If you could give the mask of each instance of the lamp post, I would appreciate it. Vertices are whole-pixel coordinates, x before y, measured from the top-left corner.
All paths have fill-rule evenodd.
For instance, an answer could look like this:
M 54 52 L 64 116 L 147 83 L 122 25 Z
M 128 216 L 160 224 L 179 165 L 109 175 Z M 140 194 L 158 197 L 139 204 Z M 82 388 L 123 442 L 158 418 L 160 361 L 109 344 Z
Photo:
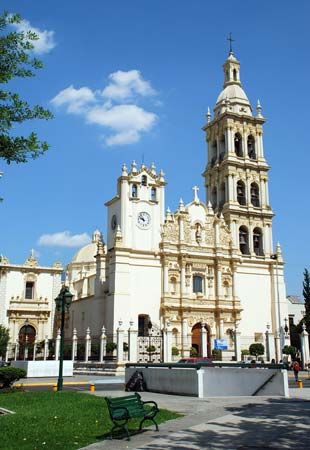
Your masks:
M 28 318 L 26 318 L 24 323 L 25 333 L 25 338 L 24 355 L 24 360 L 27 360 L 28 356 L 28 332 L 29 322 Z
M 73 296 L 70 292 L 68 286 L 63 286 L 60 291 L 60 292 L 55 300 L 57 310 L 61 312 L 61 324 L 60 328 L 61 332 L 60 351 L 59 358 L 59 372 L 57 386 L 57 391 L 61 391 L 63 387 L 63 369 L 64 347 L 64 330 L 65 314 L 66 310 L 68 311 L 72 301 Z
M 149 352 L 148 350 L 149 356 L 149 363 L 152 362 L 151 357 L 152 352 L 151 351 L 151 336 L 152 324 L 151 320 L 149 320 L 148 324 L 148 328 L 149 344 L 148 348 Z

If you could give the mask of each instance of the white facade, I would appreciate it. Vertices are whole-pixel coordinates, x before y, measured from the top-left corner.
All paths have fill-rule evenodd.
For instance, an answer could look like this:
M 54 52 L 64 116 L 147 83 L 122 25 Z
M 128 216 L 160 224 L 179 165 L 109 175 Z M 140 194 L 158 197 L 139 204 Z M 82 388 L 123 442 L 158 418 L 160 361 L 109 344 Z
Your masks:
M 268 191 L 268 165 L 264 155 L 262 135 L 264 120 L 259 102 L 256 116 L 240 82 L 240 64 L 231 51 L 224 65 L 224 87 L 215 105 L 213 120 L 209 111 L 204 129 L 208 148 L 208 159 L 204 175 L 206 190 L 206 203 L 199 198 L 198 188 L 194 187 L 193 201 L 186 206 L 181 199 L 176 212 L 165 211 L 165 181 L 163 171 L 157 172 L 153 163 L 149 169 L 144 164 L 138 169 L 134 161 L 129 170 L 124 164 L 118 181 L 116 196 L 108 202 L 107 246 L 100 237 L 78 253 L 86 256 L 79 264 L 93 268 L 87 275 L 75 270 L 76 259 L 68 266 L 68 280 L 75 296 L 71 310 L 71 331 L 76 328 L 79 336 L 84 337 L 88 326 L 93 335 L 100 336 L 102 325 L 111 336 L 119 328 L 126 330 L 133 327 L 143 334 L 141 323 L 145 320 L 160 329 L 171 331 L 173 345 L 178 348 L 182 356 L 188 356 L 192 346 L 200 352 L 210 354 L 216 339 L 225 339 L 228 348 L 224 356 L 230 358 L 234 356 L 234 336 L 240 333 L 241 348 L 247 348 L 254 342 L 266 343 L 266 331 L 272 343 L 269 357 L 281 359 L 281 350 L 284 344 L 284 324 L 288 316 L 281 249 L 278 244 L 274 253 L 272 234 L 272 212 Z M 82 287 L 90 277 L 94 278 L 94 293 Z M 201 336 L 205 336 L 207 343 L 201 343 Z
M 27 320 L 27 327 L 31 327 L 36 341 L 42 341 L 47 338 L 50 339 L 53 337 L 55 308 L 55 299 L 59 293 L 61 286 L 61 274 L 63 269 L 60 263 L 55 263 L 53 267 L 44 267 L 39 265 L 37 260 L 32 253 L 22 265 L 11 264 L 7 258 L 3 256 L 0 257 L 0 324 L 10 329 L 10 343 L 14 344 L 20 339 L 20 332 Z

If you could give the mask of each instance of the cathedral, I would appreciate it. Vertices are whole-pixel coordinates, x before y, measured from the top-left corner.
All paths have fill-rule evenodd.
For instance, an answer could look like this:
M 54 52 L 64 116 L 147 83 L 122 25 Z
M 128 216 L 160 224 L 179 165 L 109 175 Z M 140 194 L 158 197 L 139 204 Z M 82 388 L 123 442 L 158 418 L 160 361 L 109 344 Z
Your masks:
M 180 356 L 188 356 L 194 349 L 196 353 L 210 356 L 214 349 L 221 348 L 223 359 L 234 359 L 234 346 L 238 334 L 241 349 L 246 349 L 255 342 L 267 343 L 266 359 L 281 359 L 281 351 L 287 337 L 285 326 L 288 317 L 282 255 L 279 243 L 274 250 L 272 231 L 273 212 L 268 193 L 268 165 L 263 148 L 263 127 L 265 120 L 258 100 L 255 113 L 241 84 L 240 63 L 231 50 L 223 66 L 224 84 L 216 102 L 213 115 L 208 108 L 204 128 L 208 156 L 203 174 L 206 194 L 199 193 L 197 186 L 193 187 L 193 200 L 187 205 L 181 199 L 175 212 L 165 209 L 165 195 L 166 181 L 163 171 L 157 172 L 154 164 L 147 168 L 143 163 L 139 168 L 134 161 L 129 168 L 124 164 L 117 182 L 116 195 L 105 203 L 108 210 L 107 239 L 103 240 L 100 231 L 94 231 L 92 242 L 78 251 L 67 269 L 67 283 L 74 296 L 68 326 L 70 334 L 74 328 L 81 339 L 89 326 L 92 336 L 100 336 L 103 326 L 108 336 L 113 336 L 120 327 L 125 330 L 135 327 L 140 337 L 170 329 L 172 345 Z

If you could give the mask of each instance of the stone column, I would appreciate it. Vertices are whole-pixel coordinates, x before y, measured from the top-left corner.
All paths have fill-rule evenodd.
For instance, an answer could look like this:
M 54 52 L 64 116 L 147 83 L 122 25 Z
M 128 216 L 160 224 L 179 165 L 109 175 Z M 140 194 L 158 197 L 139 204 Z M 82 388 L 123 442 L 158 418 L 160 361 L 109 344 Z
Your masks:
M 190 357 L 191 340 L 192 339 L 188 337 L 192 335 L 189 335 L 188 328 L 188 324 L 187 319 L 183 319 L 182 322 L 182 351 L 181 355 L 183 358 Z
M 124 330 L 121 328 L 123 323 L 120 319 L 119 322 L 119 326 L 117 329 L 117 361 L 118 363 L 122 363 L 124 359 L 123 351 L 124 335 Z
M 309 362 L 309 339 L 305 324 L 303 322 L 302 328 L 303 326 L 303 330 L 301 334 L 300 335 L 301 343 L 302 361 L 303 369 L 305 370 L 307 362 L 308 364 Z
M 168 277 L 168 262 L 166 261 L 164 261 L 164 277 L 163 284 L 164 284 L 163 288 L 164 293 L 168 293 L 169 288 Z
M 128 330 L 128 344 L 129 348 L 128 357 L 129 361 L 133 363 L 136 363 L 138 359 L 137 350 L 138 342 L 137 344 L 138 335 L 138 331 L 134 326 L 134 322 L 130 320 L 130 326 Z
M 76 328 L 73 329 L 72 344 L 72 353 L 71 358 L 74 362 L 76 360 L 77 356 L 77 340 L 78 340 L 77 336 L 77 332 Z
M 208 332 L 207 331 L 204 323 L 202 323 L 201 326 L 201 336 L 200 334 L 201 340 L 201 355 L 202 357 L 206 357 L 208 356 L 207 349 L 207 336 Z
M 33 346 L 33 360 L 34 362 L 36 358 L 37 344 L 37 340 L 35 339 Z
M 234 350 L 236 363 L 237 361 L 241 361 L 241 345 L 240 338 L 241 334 L 238 329 L 239 325 L 239 324 L 236 320 L 235 324 L 234 337 Z
M 219 321 L 219 337 L 220 339 L 224 338 L 224 321 L 225 320 L 221 319 Z
M 59 360 L 60 346 L 61 337 L 61 333 L 60 328 L 57 330 L 57 334 L 55 348 L 55 360 Z
M 164 338 L 164 362 L 171 362 L 172 360 L 172 332 L 170 328 L 170 324 L 168 321 L 165 329 L 163 334 Z
M 105 327 L 103 325 L 101 332 L 102 330 L 100 341 L 100 362 L 103 362 L 104 358 L 106 355 L 106 346 L 107 340 Z
M 16 341 L 14 355 L 14 359 L 16 362 L 19 352 L 19 343 L 18 338 Z
M 85 362 L 88 362 L 89 358 L 91 354 L 91 341 L 90 328 L 88 327 L 86 331 L 85 342 Z
M 44 342 L 44 361 L 47 360 L 48 356 L 48 347 L 49 341 L 48 336 L 46 336 Z
M 268 183 L 266 179 L 265 181 L 265 187 L 264 191 L 265 189 L 266 205 L 269 206 L 269 198 Z
M 217 265 L 216 270 L 216 279 L 217 291 L 216 289 L 217 295 L 217 300 L 219 300 L 220 296 L 221 298 L 223 294 L 222 291 L 222 269 L 220 265 Z
M 266 206 L 266 202 L 265 187 L 265 183 L 264 179 L 261 179 L 260 182 L 260 203 L 261 207 Z

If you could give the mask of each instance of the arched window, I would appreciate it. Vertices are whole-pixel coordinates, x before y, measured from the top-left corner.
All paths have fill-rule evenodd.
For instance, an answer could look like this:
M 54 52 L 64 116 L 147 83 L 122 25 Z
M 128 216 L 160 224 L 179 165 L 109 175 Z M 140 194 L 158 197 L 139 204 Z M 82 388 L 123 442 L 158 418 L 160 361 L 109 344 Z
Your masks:
M 137 186 L 138 185 L 134 184 L 132 186 L 132 193 L 131 193 L 133 198 L 137 198 Z
M 243 155 L 242 142 L 242 138 L 240 134 L 241 133 L 236 133 L 234 137 L 234 148 L 235 152 L 238 157 L 242 157 Z
M 251 135 L 249 135 L 247 141 L 248 155 L 250 159 L 256 159 L 255 142 L 255 140 L 253 136 Z
M 262 230 L 259 228 L 255 228 L 253 231 L 253 245 L 254 253 L 259 256 L 263 256 L 264 254 L 263 250 L 262 235 Z
M 249 247 L 248 242 L 249 244 L 248 235 L 248 231 L 246 227 L 245 226 L 241 226 L 239 229 L 239 244 L 240 252 L 243 254 L 249 254 Z
M 220 147 L 219 158 L 220 162 L 223 161 L 226 151 L 226 146 L 225 137 L 224 133 L 221 137 L 220 142 Z
M 151 201 L 156 201 L 156 188 L 152 187 L 151 190 Z
M 239 180 L 237 183 L 237 200 L 240 205 L 246 205 L 245 185 L 245 183 L 241 180 Z
M 147 176 L 146 175 L 142 175 L 141 179 L 141 183 L 143 186 L 147 186 Z
M 253 206 L 258 207 L 260 206 L 259 193 L 259 188 L 258 186 L 254 181 L 251 185 L 250 189 L 251 197 L 251 202 Z
M 35 283 L 32 281 L 28 281 L 26 282 L 25 291 L 25 299 L 33 299 L 34 297 L 34 291 Z
M 175 277 L 171 277 L 170 280 L 171 295 L 172 294 L 176 294 L 177 290 L 177 279 Z
M 138 335 L 141 336 L 148 336 L 149 334 L 149 330 L 152 326 L 149 315 L 145 314 L 139 314 L 138 317 Z
M 202 277 L 198 275 L 194 275 L 193 278 L 193 292 L 196 293 L 203 293 L 203 281 Z
M 212 191 L 212 197 L 211 201 L 213 209 L 214 208 L 216 208 L 217 204 L 217 189 L 215 186 Z
M 237 70 L 235 69 L 233 69 L 233 77 L 234 81 L 237 81 Z
M 217 159 L 217 142 L 215 141 L 214 140 L 211 146 L 211 158 L 210 163 L 211 161 L 211 165 L 212 167 L 215 163 Z
M 225 203 L 226 197 L 226 192 L 225 183 L 224 181 L 221 185 L 220 190 L 220 200 L 219 207 L 222 208 Z

